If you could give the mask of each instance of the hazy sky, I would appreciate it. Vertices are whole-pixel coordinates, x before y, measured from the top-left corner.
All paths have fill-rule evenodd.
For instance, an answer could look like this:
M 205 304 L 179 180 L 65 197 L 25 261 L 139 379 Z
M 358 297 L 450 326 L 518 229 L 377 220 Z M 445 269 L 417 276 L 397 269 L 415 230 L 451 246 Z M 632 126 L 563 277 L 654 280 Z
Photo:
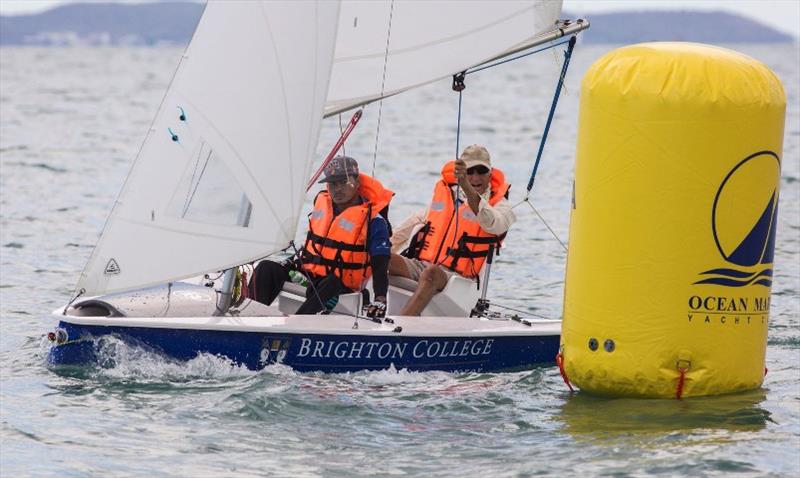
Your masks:
M 800 38 L 800 0 L 564 0 L 564 9 L 576 15 L 587 15 L 591 13 L 626 10 L 721 10 L 740 14 Z M 74 3 L 75 0 L 0 0 L 0 14 L 20 14 L 37 12 L 63 3 Z

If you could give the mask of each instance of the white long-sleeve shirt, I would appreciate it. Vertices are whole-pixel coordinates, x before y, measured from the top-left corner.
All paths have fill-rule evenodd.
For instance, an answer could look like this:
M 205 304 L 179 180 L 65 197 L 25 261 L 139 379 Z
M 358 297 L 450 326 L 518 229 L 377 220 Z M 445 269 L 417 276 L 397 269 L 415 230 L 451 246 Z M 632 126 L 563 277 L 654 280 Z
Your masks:
M 477 219 L 480 226 L 487 233 L 498 235 L 507 231 L 516 220 L 516 216 L 513 211 L 510 202 L 504 198 L 499 201 L 493 206 L 487 202 L 491 192 L 487 187 L 487 191 L 482 194 L 478 209 Z M 412 214 L 397 227 L 393 229 L 391 240 L 392 244 L 392 252 L 399 253 L 406 247 L 413 233 L 424 224 L 428 213 L 428 209 L 421 209 Z M 462 189 L 460 196 L 462 201 L 467 202 Z

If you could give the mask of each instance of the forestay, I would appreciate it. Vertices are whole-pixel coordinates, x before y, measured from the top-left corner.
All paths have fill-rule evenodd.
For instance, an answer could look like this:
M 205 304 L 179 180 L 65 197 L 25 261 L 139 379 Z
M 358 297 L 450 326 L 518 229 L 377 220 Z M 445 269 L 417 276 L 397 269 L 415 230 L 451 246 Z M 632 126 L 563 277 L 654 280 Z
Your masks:
M 536 37 L 555 28 L 555 23 L 561 12 L 561 0 L 505 0 L 476 2 L 444 0 L 420 2 L 395 0 L 386 2 L 346 1 L 342 3 L 333 70 L 325 110 L 327 116 L 449 76 L 468 68 L 508 54 L 535 43 Z M 386 70 L 384 82 L 384 63 Z
M 339 2 L 222 1 L 209 2 L 99 240 L 77 286 L 89 296 L 166 282 L 237 265 L 283 249 L 294 236 L 320 128 L 335 46 Z

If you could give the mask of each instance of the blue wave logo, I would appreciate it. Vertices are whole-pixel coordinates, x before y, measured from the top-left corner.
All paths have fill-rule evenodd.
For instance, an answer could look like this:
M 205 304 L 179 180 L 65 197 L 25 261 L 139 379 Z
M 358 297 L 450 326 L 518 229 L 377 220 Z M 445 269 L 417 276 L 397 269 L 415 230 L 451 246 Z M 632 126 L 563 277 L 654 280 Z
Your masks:
M 775 237 L 777 226 L 778 200 L 778 182 L 780 175 L 780 160 L 774 152 L 762 151 L 749 156 L 737 164 L 726 176 L 718 189 L 712 208 L 712 232 L 717 247 L 723 259 L 728 263 L 729 267 L 712 269 L 700 273 L 703 278 L 693 284 L 711 284 L 730 287 L 740 287 L 756 284 L 769 287 L 772 283 Z

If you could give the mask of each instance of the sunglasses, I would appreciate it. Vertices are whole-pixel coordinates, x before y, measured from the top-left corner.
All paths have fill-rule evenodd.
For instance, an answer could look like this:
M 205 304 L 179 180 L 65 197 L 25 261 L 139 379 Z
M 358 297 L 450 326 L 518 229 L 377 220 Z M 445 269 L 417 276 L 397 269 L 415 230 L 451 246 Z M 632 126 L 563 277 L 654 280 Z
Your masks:
M 466 170 L 467 175 L 475 175 L 473 174 L 483 175 L 488 174 L 490 170 L 486 166 L 478 165 L 479 166 L 474 166 Z

